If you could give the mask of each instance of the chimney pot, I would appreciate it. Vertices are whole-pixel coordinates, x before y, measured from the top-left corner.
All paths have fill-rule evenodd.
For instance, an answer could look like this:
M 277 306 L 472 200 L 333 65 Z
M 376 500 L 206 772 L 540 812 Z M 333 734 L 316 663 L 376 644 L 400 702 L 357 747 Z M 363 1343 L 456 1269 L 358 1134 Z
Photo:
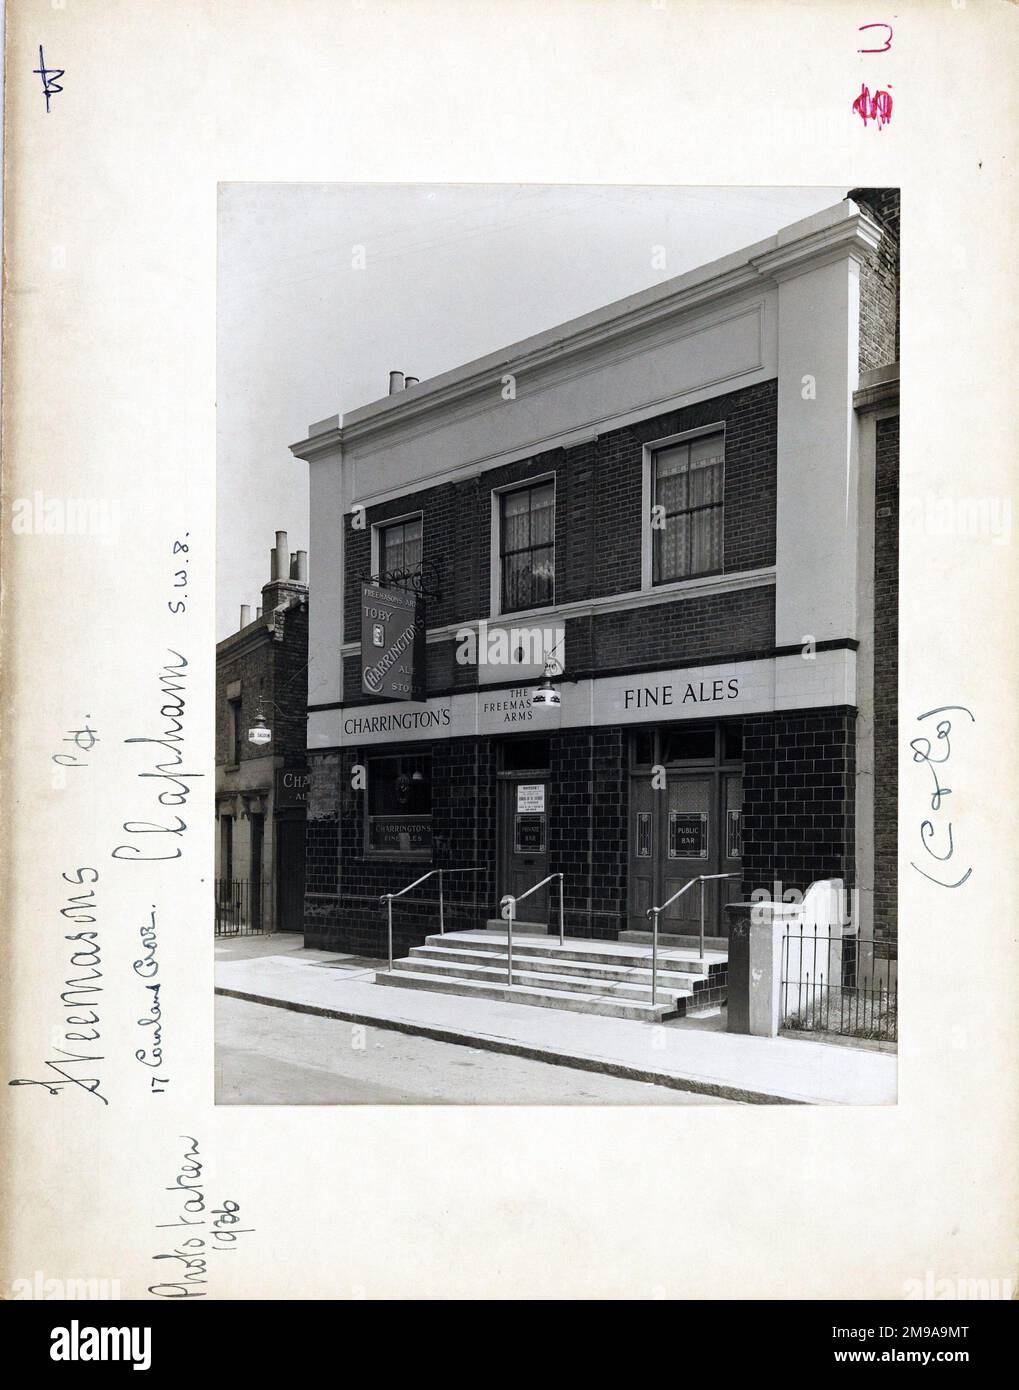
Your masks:
M 276 531 L 276 544 L 271 553 L 270 582 L 287 578 L 288 537 L 286 531 Z
M 307 584 L 308 576 L 307 550 L 299 550 L 296 552 L 297 570 L 296 578 L 299 582 Z
M 406 376 L 404 382 L 405 389 L 417 384 L 420 379 L 415 376 Z
M 249 624 L 251 620 L 251 606 L 243 603 L 240 607 L 240 628 L 243 628 Z
M 390 371 L 389 376 L 389 395 L 395 394 L 404 389 L 404 374 L 400 371 Z
M 261 605 L 256 608 L 256 620 L 261 618 L 263 614 L 263 609 Z

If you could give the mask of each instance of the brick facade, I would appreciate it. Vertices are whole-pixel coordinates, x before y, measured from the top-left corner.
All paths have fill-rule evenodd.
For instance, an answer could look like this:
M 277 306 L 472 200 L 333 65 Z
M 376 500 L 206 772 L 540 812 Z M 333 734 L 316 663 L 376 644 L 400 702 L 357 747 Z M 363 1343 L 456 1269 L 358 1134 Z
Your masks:
M 301 870 L 304 852 L 299 824 L 304 817 L 299 803 L 287 792 L 277 804 L 277 772 L 282 769 L 304 770 L 307 743 L 308 587 L 302 579 L 273 579 L 262 588 L 262 615 L 217 644 L 215 720 L 216 779 L 215 792 L 216 811 L 215 876 L 220 881 L 218 901 L 232 900 L 236 894 L 266 930 L 301 930 Z M 273 734 L 270 744 L 248 742 L 248 732 L 254 725 L 260 709 Z M 236 750 L 231 748 L 231 705 L 237 708 L 238 738 Z
M 386 911 L 379 898 L 432 868 L 469 864 L 481 867 L 481 874 L 447 878 L 445 885 L 446 930 L 469 929 L 497 913 L 496 848 L 496 745 L 488 738 L 462 738 L 425 745 L 431 753 L 434 852 L 427 863 L 365 855 L 365 792 L 352 790 L 355 769 L 370 756 L 390 749 L 347 747 L 339 754 L 309 755 L 310 787 L 307 830 L 306 945 L 381 958 L 387 951 Z M 548 810 L 549 871 L 565 873 L 565 922 L 568 935 L 615 939 L 626 923 L 626 876 L 628 789 L 625 730 L 612 728 L 566 730 L 552 736 Z M 394 951 L 399 955 L 437 929 L 438 903 L 435 880 L 394 904 Z
M 779 382 L 768 379 L 462 478 L 414 489 L 368 509 L 362 529 L 345 516 L 342 643 L 360 640 L 360 579 L 372 571 L 372 528 L 420 511 L 423 521 L 423 565 L 436 570 L 441 597 L 427 600 L 429 632 L 491 621 L 493 492 L 552 474 L 555 479 L 555 599 L 546 616 L 520 614 L 520 625 L 566 624 L 566 682 L 722 665 L 789 657 L 776 648 L 776 583 L 767 571 L 776 564 Z M 453 737 L 310 752 L 306 934 L 308 945 L 379 957 L 386 951 L 386 916 L 379 898 L 432 868 L 471 864 L 483 871 L 462 885 L 447 880 L 447 928 L 476 927 L 497 913 L 500 833 L 501 753 L 498 738 L 463 732 L 481 727 L 462 714 L 478 684 L 477 668 L 457 661 L 452 630 L 427 645 L 427 696 L 462 711 Z M 841 706 L 739 714 L 717 706 L 716 746 L 715 777 L 697 779 L 698 753 L 670 753 L 670 777 L 688 772 L 687 793 L 704 797 L 703 784 L 737 788 L 742 745 L 742 827 L 712 806 L 712 856 L 742 866 L 742 893 L 802 891 L 819 878 L 856 882 L 857 710 Z M 636 725 L 598 724 L 549 731 L 546 822 L 548 873 L 564 873 L 566 933 L 612 940 L 638 920 L 631 896 L 631 865 L 648 892 L 636 830 L 648 822 L 631 817 L 631 741 Z M 720 575 L 687 588 L 645 593 L 643 565 L 646 448 L 655 442 L 717 425 L 724 428 L 724 514 Z M 875 590 L 876 929 L 894 936 L 897 535 L 897 420 L 877 423 Z M 432 850 L 419 856 L 366 854 L 367 793 L 352 786 L 354 772 L 375 754 L 430 753 Z M 887 233 L 876 254 L 861 253 L 858 364 L 861 372 L 893 363 L 898 353 L 898 207 L 896 190 L 860 189 L 851 195 Z M 438 928 L 435 885 L 431 883 L 394 905 L 394 953 L 399 956 Z M 654 832 L 655 873 L 672 874 L 663 856 L 683 861 L 687 841 L 661 838 L 695 834 L 699 809 Z M 376 703 L 361 694 L 359 654 L 342 655 L 342 709 Z M 820 651 L 858 647 L 856 632 L 835 632 Z M 781 688 L 801 699 L 803 683 L 785 666 Z M 805 463 L 793 452 L 792 469 L 837 466 L 820 456 Z M 814 591 L 794 565 L 794 583 L 809 597 Z M 372 736 L 352 723 L 345 736 Z
M 875 768 L 874 813 L 874 937 L 893 942 L 897 935 L 897 884 L 898 630 L 899 420 L 897 415 L 876 422 L 876 469 L 875 502 L 874 758 Z
M 557 449 L 486 471 L 485 476 L 423 489 L 368 509 L 364 530 L 355 530 L 346 517 L 346 574 L 343 640 L 360 642 L 360 576 L 371 572 L 371 529 L 392 517 L 423 512 L 423 563 L 443 566 L 442 597 L 428 602 L 428 627 L 435 628 L 490 616 L 491 491 L 554 472 L 556 479 L 556 603 L 567 603 L 637 591 L 641 586 L 641 495 L 645 444 L 713 424 L 723 425 L 726 436 L 726 496 L 723 573 L 733 574 L 774 564 L 774 508 L 776 504 L 777 382 L 768 381 L 613 431 L 574 449 Z M 706 651 L 721 652 L 729 648 L 733 603 L 727 601 L 689 611 L 690 622 L 705 633 Z M 661 617 L 662 642 L 671 642 L 680 614 L 677 608 Z M 360 698 L 360 678 L 353 682 L 354 662 L 345 673 L 345 703 Z M 760 632 L 760 613 L 734 618 Z M 604 657 L 595 647 L 591 658 L 600 665 Z M 614 644 L 608 624 L 605 641 Z
M 254 724 L 261 695 L 266 716 L 272 715 L 273 734 L 272 753 L 288 762 L 303 763 L 306 745 L 308 605 L 289 609 L 279 621 L 283 639 L 275 641 L 268 629 L 268 618 L 250 626 L 244 634 L 225 639 L 216 650 L 216 766 L 227 765 L 230 724 L 227 689 L 236 682 L 240 682 L 240 764 L 266 756 L 265 747 L 247 742 L 247 730 Z M 273 706 L 279 707 L 273 716 Z
M 837 877 L 853 887 L 855 848 L 855 777 L 856 713 L 852 708 L 819 710 L 749 716 L 743 720 L 743 891 L 746 899 L 757 888 L 779 894 L 791 888 L 802 892 L 815 880 Z
M 866 211 L 879 225 L 883 233 L 882 242 L 875 254 L 864 261 L 860 269 L 860 313 L 859 370 L 863 372 L 899 361 L 899 322 L 900 308 L 899 275 L 900 204 L 899 189 L 890 188 L 852 189 L 848 196 Z

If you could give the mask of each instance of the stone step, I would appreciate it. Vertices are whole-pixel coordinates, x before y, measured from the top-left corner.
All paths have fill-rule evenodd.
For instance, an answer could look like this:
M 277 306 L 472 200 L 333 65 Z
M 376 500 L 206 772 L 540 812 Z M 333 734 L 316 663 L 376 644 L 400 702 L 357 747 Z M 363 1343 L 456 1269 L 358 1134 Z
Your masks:
M 562 947 L 557 938 L 522 934 L 519 938 L 514 930 L 514 954 L 590 960 L 600 964 L 624 966 L 648 965 L 648 950 L 642 946 L 614 941 L 597 941 L 581 938 L 568 938 Z M 700 960 L 697 949 L 659 948 L 659 968 L 675 969 L 694 974 L 707 974 L 714 967 L 724 967 L 728 958 L 724 952 L 706 951 L 704 962 Z M 506 953 L 506 935 L 504 929 L 502 934 L 484 932 L 461 932 L 431 935 L 425 939 L 428 947 L 468 948 L 474 950 Z
M 681 934 L 659 931 L 659 947 L 675 948 L 699 951 L 699 935 L 695 932 L 688 934 Z M 652 942 L 651 931 L 626 930 L 619 933 L 619 942 L 645 946 L 649 950 Z M 726 955 L 728 951 L 728 939 L 705 935 L 705 951 Z
M 558 957 L 521 951 L 514 940 L 514 964 L 521 960 L 531 969 L 538 969 L 551 975 L 577 976 L 609 982 L 640 985 L 649 984 L 651 977 L 650 963 L 641 966 L 604 964 L 601 959 L 582 956 Z M 447 961 L 468 965 L 484 965 L 499 962 L 505 968 L 506 952 L 505 948 L 497 952 L 456 947 L 449 945 L 411 947 L 410 952 L 411 965 L 416 961 L 423 968 L 431 968 L 423 962 L 437 963 Z M 681 970 L 659 964 L 658 981 L 660 986 L 690 991 L 707 985 L 708 975 L 689 969 Z
M 378 985 L 415 989 L 600 1015 L 632 1020 L 655 1022 L 678 1016 L 680 1010 L 676 1003 L 650 1003 L 610 997 L 517 985 L 483 983 L 431 973 L 416 973 L 397 969 L 376 973 L 375 981 Z
M 587 994 L 651 1002 L 650 971 L 646 982 L 623 982 L 593 975 L 550 973 L 518 959 L 514 952 L 513 983 L 550 991 Z M 500 958 L 482 957 L 491 960 L 492 964 L 462 962 L 454 959 L 444 960 L 442 951 L 424 960 L 419 956 L 394 962 L 394 970 L 410 973 L 440 974 L 444 977 L 474 980 L 483 983 L 506 984 L 506 955 Z M 658 1003 L 693 998 L 693 987 L 684 984 L 674 985 L 660 977 L 657 983 Z

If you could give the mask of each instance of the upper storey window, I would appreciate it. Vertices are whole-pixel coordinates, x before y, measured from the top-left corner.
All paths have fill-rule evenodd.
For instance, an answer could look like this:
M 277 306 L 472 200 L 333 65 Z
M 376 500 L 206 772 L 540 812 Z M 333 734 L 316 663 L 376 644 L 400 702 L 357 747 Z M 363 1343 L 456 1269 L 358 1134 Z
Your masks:
M 421 568 L 423 524 L 421 515 L 379 527 L 379 569 L 388 574 L 396 573 L 408 575 L 418 573 Z
M 500 497 L 500 557 L 501 611 L 505 613 L 550 605 L 554 602 L 554 561 L 555 487 L 553 478 L 529 486 L 502 493 Z
M 656 450 L 652 458 L 653 548 L 653 583 L 657 585 L 696 576 L 720 572 L 723 567 L 724 471 L 724 434 L 720 432 Z

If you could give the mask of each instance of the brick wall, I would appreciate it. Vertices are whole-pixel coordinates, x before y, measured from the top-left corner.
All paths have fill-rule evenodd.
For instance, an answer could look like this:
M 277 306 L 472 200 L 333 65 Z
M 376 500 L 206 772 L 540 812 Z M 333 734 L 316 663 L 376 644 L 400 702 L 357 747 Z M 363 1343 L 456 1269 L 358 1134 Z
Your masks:
M 573 631 L 588 622 L 592 632 L 590 667 L 594 671 L 663 663 L 679 665 L 724 653 L 739 654 L 770 651 L 774 648 L 775 620 L 775 589 L 770 586 L 701 597 L 693 597 L 672 603 L 598 615 L 591 619 L 567 622 L 567 649 L 574 663 Z
M 288 610 L 283 621 L 284 636 L 281 641 L 274 640 L 261 621 L 254 637 L 240 640 L 234 649 L 229 638 L 217 648 L 216 671 L 216 708 L 215 745 L 217 766 L 226 764 L 228 756 L 230 723 L 226 690 L 234 681 L 241 681 L 240 738 L 240 762 L 266 757 L 267 751 L 295 763 L 303 761 L 306 745 L 307 713 L 308 613 L 306 606 Z M 273 728 L 273 742 L 269 747 L 248 743 L 247 734 L 257 715 L 260 693 L 264 699 L 264 715 Z
M 743 723 L 743 894 L 748 900 L 754 889 L 795 888 L 803 892 L 812 881 L 832 877 L 842 878 L 847 888 L 853 886 L 855 849 L 855 711 L 849 708 L 745 716 Z
M 859 368 L 861 372 L 893 363 L 899 360 L 899 273 L 900 207 L 899 190 L 892 188 L 861 188 L 851 190 L 848 196 L 868 213 L 883 230 L 882 242 L 877 251 L 865 260 L 860 269 L 860 317 Z
M 382 748 L 345 748 L 340 753 L 309 754 L 310 781 L 307 824 L 306 945 L 383 959 L 387 949 L 386 914 L 378 899 L 385 892 L 397 890 L 434 867 L 480 865 L 481 874 L 445 879 L 446 930 L 472 929 L 496 912 L 496 743 L 483 737 L 435 741 L 432 745 L 433 856 L 427 861 L 365 857 L 365 792 L 351 790 L 353 769 Z M 625 927 L 628 790 L 623 729 L 611 728 L 568 730 L 552 736 L 548 805 L 549 872 L 566 873 L 565 919 L 568 935 L 612 939 Z M 399 957 L 438 928 L 437 886 L 434 879 L 394 905 L 394 951 Z
M 643 445 L 706 425 L 725 423 L 725 502 L 723 570 L 727 573 L 774 564 L 775 556 L 777 425 L 777 381 L 771 380 L 607 433 L 598 439 L 596 449 L 596 492 L 590 548 L 593 557 L 594 583 L 575 597 L 602 596 L 639 589 L 641 578 L 640 549 Z
M 483 477 L 421 490 L 369 510 L 364 531 L 347 527 L 344 640 L 360 640 L 360 576 L 371 569 L 371 527 L 408 512 L 422 511 L 424 564 L 443 562 L 442 598 L 428 601 L 429 628 L 473 621 L 490 614 L 491 491 L 554 471 L 556 478 L 556 600 L 562 603 L 640 590 L 643 444 L 709 424 L 723 423 L 726 433 L 724 571 L 729 574 L 775 563 L 777 382 L 769 381 L 614 431 L 570 450 L 556 449 L 485 473 Z M 572 671 L 626 664 L 635 665 L 771 649 L 774 638 L 773 591 L 762 589 L 650 606 L 633 614 L 608 614 L 568 622 L 567 651 Z M 475 687 L 475 673 L 454 661 L 455 642 L 428 645 L 428 689 L 431 694 Z M 343 659 L 344 703 L 361 703 L 359 658 Z
M 893 941 L 897 934 L 896 900 L 897 886 L 897 767 L 898 745 L 897 704 L 898 654 L 898 465 L 899 421 L 897 416 L 876 422 L 875 541 L 874 721 L 875 802 L 874 811 L 874 931 L 877 938 Z
M 390 749 L 349 747 L 326 756 L 309 755 L 311 786 L 309 798 L 305 934 L 307 945 L 383 959 L 387 949 L 386 912 L 379 900 L 383 893 L 398 890 L 432 868 L 477 864 L 484 870 L 478 875 L 448 876 L 444 889 L 447 930 L 472 929 L 495 908 L 495 792 L 493 766 L 494 746 L 487 740 L 453 739 L 413 746 L 432 755 L 433 856 L 427 861 L 365 856 L 365 792 L 352 790 L 354 767 L 364 766 L 367 757 Z M 393 905 L 394 951 L 399 957 L 438 928 L 438 880 L 432 880 Z

